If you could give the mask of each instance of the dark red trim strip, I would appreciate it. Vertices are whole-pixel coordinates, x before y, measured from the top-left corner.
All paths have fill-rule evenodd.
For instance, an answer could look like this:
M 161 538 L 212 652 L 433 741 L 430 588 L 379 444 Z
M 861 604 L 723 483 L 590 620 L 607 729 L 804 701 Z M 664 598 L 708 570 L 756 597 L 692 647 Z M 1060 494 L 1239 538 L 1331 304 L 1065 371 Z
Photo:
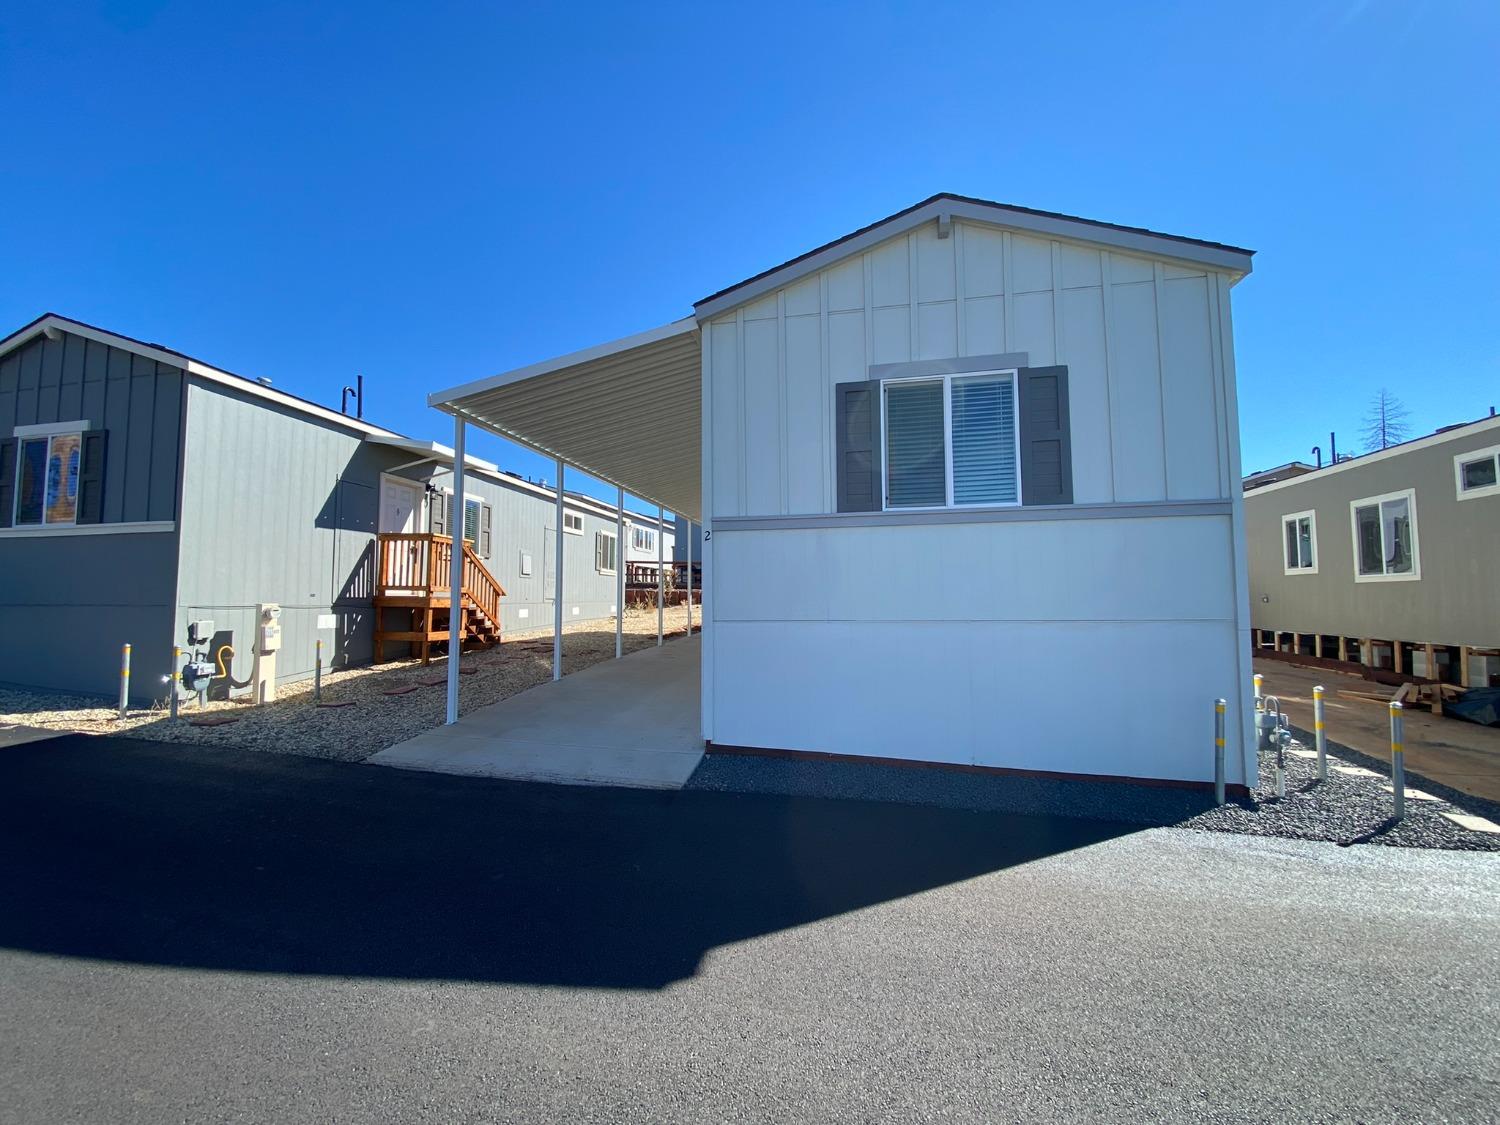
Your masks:
M 705 744 L 705 753 L 777 759 L 879 765 L 913 769 L 934 769 L 973 774 L 1085 782 L 1097 782 L 1200 791 L 1212 791 L 1213 783 L 1170 779 L 1143 778 L 1120 775 L 1105 775 L 1036 770 L 832 753 L 725 745 L 710 742 Z M 1241 784 L 1226 785 L 1226 795 L 1235 798 L 1249 798 L 1249 788 Z

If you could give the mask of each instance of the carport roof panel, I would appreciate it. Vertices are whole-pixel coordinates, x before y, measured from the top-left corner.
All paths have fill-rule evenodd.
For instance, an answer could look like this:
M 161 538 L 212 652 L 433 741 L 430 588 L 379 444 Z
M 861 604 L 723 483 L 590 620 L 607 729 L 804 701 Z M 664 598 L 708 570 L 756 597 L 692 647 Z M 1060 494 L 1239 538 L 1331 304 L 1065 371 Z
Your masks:
M 429 395 L 430 405 L 572 465 L 695 520 L 701 518 L 701 353 L 696 320 L 691 317 L 638 334 Z

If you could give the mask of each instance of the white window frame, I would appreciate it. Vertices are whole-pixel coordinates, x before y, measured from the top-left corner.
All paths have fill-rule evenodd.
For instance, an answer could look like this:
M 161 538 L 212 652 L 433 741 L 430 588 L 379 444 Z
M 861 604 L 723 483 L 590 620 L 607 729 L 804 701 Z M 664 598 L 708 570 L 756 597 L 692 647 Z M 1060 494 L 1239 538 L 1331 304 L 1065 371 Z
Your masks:
M 1350 524 L 1352 545 L 1354 578 L 1356 582 L 1383 582 L 1416 581 L 1421 579 L 1420 544 L 1415 489 L 1406 489 L 1350 501 Z M 1411 526 L 1412 548 L 1412 569 L 1411 573 L 1381 574 L 1360 574 L 1360 547 L 1357 514 L 1358 509 L 1373 506 L 1379 507 L 1385 502 L 1400 499 L 1407 501 Z M 1380 524 L 1382 531 L 1382 559 L 1386 558 L 1386 545 L 1384 541 L 1384 524 L 1383 517 Z
M 618 574 L 619 556 L 619 546 L 616 534 L 612 531 L 601 531 L 596 531 L 596 569 L 598 573 L 606 575 L 614 575 Z M 614 556 L 615 566 L 608 568 L 601 565 L 600 552 L 600 544 L 605 541 L 612 541 L 614 545 Z
M 656 550 L 656 539 L 657 529 L 640 525 L 632 525 L 632 549 L 637 551 L 652 552 Z
M 51 442 L 54 438 L 77 436 L 79 443 L 79 473 L 83 466 L 84 436 L 91 428 L 88 420 L 46 423 L 15 426 L 12 433 L 16 440 L 12 505 L 10 527 L 17 530 L 58 529 L 72 529 L 77 527 L 78 491 L 75 479 L 74 513 L 72 519 L 67 521 L 47 520 L 47 489 L 46 472 L 51 459 Z M 30 441 L 44 441 L 46 445 L 43 468 L 41 520 L 36 523 L 19 523 L 19 513 L 22 499 L 21 480 L 24 446 Z
M 1306 575 L 1318 573 L 1319 554 L 1316 515 L 1315 509 L 1284 515 L 1282 519 L 1281 549 L 1283 558 L 1284 575 Z M 1301 522 L 1304 518 L 1309 521 L 1309 537 L 1311 552 L 1311 563 L 1309 567 L 1292 567 L 1287 560 L 1287 543 L 1285 533 L 1287 525 Z
M 883 511 L 908 512 L 963 510 L 1008 509 L 1023 505 L 1019 378 L 1018 368 L 958 372 L 885 379 L 880 381 L 879 406 L 880 410 L 881 474 L 880 485 Z M 954 502 L 953 442 L 952 437 L 952 383 L 956 380 L 966 380 L 988 376 L 1007 376 L 1010 380 L 1015 408 L 1013 413 L 1014 445 L 1016 452 L 1016 500 L 1009 502 L 990 502 L 963 504 Z M 888 494 L 888 451 L 886 405 L 886 389 L 893 384 L 941 383 L 943 387 L 943 415 L 945 458 L 945 503 L 941 505 L 911 506 L 891 506 Z
M 1455 455 L 1453 459 L 1457 500 L 1462 501 L 1484 497 L 1500 495 L 1500 445 L 1473 450 Z M 1464 465 L 1487 459 L 1495 461 L 1497 468 L 1497 483 L 1490 485 L 1466 489 L 1464 485 L 1463 472 Z
M 563 518 L 564 522 L 564 532 L 567 534 L 584 535 L 584 515 L 580 512 L 565 510 Z

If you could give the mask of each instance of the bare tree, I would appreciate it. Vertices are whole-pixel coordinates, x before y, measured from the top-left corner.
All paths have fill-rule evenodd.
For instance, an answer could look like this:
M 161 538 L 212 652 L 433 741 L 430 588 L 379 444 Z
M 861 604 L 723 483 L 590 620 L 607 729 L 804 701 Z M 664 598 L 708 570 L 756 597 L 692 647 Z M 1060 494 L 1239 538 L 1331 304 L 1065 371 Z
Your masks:
M 1362 434 L 1367 452 L 1375 452 L 1405 441 L 1409 435 L 1409 411 L 1388 389 L 1382 388 L 1374 397 L 1366 414 Z

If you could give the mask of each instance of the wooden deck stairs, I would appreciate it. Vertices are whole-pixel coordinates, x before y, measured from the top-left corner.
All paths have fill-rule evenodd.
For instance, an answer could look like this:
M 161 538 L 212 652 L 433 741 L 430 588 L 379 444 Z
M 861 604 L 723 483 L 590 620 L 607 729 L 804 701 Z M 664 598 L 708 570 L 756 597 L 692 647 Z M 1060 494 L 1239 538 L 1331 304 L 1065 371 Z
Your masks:
M 450 637 L 450 568 L 452 564 L 452 537 L 427 533 L 378 533 L 376 547 L 376 562 L 374 659 L 377 664 L 386 660 L 386 646 L 391 642 L 407 642 L 409 654 L 429 663 L 432 644 L 446 644 Z M 501 642 L 500 602 L 506 593 L 467 541 L 463 545 L 462 603 L 460 608 L 462 635 L 466 646 L 487 648 Z M 387 629 L 387 617 L 393 612 L 407 615 L 406 628 Z

